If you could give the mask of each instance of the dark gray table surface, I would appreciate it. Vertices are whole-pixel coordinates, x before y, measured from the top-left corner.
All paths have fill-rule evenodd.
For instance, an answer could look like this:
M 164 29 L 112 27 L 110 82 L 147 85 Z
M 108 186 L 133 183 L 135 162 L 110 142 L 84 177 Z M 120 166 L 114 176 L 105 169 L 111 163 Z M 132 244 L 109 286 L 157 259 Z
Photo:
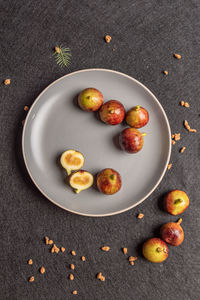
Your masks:
M 200 1 L 196 0 L 175 1 L 141 0 L 56 1 L 9 0 L 0 2 L 0 80 L 11 78 L 10 86 L 0 85 L 0 178 L 1 182 L 0 195 L 1 202 L 0 211 L 1 250 L 0 255 L 1 276 L 0 281 L 0 299 L 19 300 L 34 299 L 81 299 L 86 300 L 105 299 L 128 300 L 175 299 L 194 300 L 200 298 L 200 216 L 200 81 Z M 22 120 L 27 116 L 23 109 L 24 105 L 30 106 L 41 91 L 56 79 L 75 70 L 94 67 L 112 69 L 126 73 L 145 84 L 158 98 L 167 113 L 172 131 L 181 133 L 181 140 L 173 146 L 171 160 L 173 167 L 166 174 L 160 185 L 147 200 L 137 207 L 120 215 L 103 218 L 88 218 L 69 213 L 57 207 L 43 197 L 32 183 L 25 169 L 21 153 Z M 146 239 L 158 234 L 159 226 L 169 221 L 178 219 L 162 211 L 163 194 L 174 188 L 183 189 L 188 193 L 191 201 L 190 207 L 183 213 L 184 243 L 179 247 L 170 247 L 169 258 L 162 264 L 153 264 L 146 261 L 141 255 L 141 243 Z M 56 44 L 62 44 L 72 49 L 72 65 L 67 69 L 61 69 L 52 58 L 53 49 Z M 52 255 L 43 241 L 43 236 L 48 236 L 60 246 L 67 248 L 64 254 Z M 130 266 L 121 251 L 124 246 L 128 247 L 130 255 L 139 256 L 134 268 Z M 75 280 L 69 281 L 68 276 L 70 271 L 67 265 L 72 262 L 76 263 Z M 185 119 L 199 131 L 195 134 L 187 132 L 182 125 Z M 100 282 L 95 277 L 99 271 L 106 275 L 106 282 Z M 111 252 L 103 253 L 98 248 L 107 243 L 111 248 Z M 188 101 L 191 105 L 189 109 L 183 108 L 178 104 L 182 100 Z M 104 43 L 104 36 L 107 32 L 113 37 L 110 44 Z M 43 264 L 47 270 L 43 276 L 37 271 Z M 173 57 L 174 52 L 181 53 L 182 59 L 178 60 Z M 31 284 L 27 280 L 30 275 L 35 275 L 35 282 Z M 73 249 L 77 251 L 77 257 L 72 257 L 68 252 Z M 181 146 L 186 146 L 186 151 L 182 154 L 178 153 Z M 136 217 L 141 211 L 145 216 L 141 221 Z M 30 257 L 35 263 L 31 266 L 26 263 Z M 80 259 L 81 254 L 88 260 L 84 264 Z M 166 69 L 170 75 L 164 76 L 161 72 Z M 75 288 L 78 292 L 77 296 L 70 294 Z

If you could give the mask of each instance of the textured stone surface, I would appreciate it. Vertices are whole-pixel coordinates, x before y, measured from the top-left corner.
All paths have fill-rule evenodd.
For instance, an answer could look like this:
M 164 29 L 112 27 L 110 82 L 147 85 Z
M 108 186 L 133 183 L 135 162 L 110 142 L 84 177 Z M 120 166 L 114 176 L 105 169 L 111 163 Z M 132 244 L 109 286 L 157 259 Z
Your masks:
M 93 1 L 48 1 L 15 0 L 1 1 L 0 18 L 0 79 L 12 78 L 9 86 L 0 85 L 0 178 L 1 182 L 0 197 L 1 262 L 0 299 L 5 300 L 66 299 L 101 300 L 99 299 L 128 300 L 175 299 L 194 300 L 199 299 L 200 273 L 199 249 L 200 245 L 200 198 L 200 140 L 199 136 L 200 126 L 200 83 L 200 63 L 199 59 L 200 47 L 200 2 L 193 0 L 180 1 L 140 0 L 107 1 L 103 0 Z M 139 206 L 124 214 L 105 218 L 87 218 L 71 214 L 57 207 L 44 198 L 34 186 L 25 170 L 21 154 L 21 121 L 25 118 L 24 105 L 30 106 L 38 94 L 49 84 L 64 74 L 80 69 L 98 67 L 118 70 L 134 77 L 142 82 L 158 97 L 168 116 L 173 134 L 180 131 L 182 139 L 173 146 L 171 159 L 173 166 L 154 193 Z M 183 226 L 185 233 L 185 242 L 178 248 L 170 248 L 169 259 L 164 264 L 150 264 L 141 257 L 141 243 L 147 238 L 157 234 L 159 225 L 178 218 L 169 215 L 161 209 L 162 194 L 174 188 L 182 189 L 187 192 L 191 200 L 191 205 L 183 215 Z M 70 47 L 73 55 L 70 69 L 59 69 L 52 57 L 53 47 L 58 43 Z M 46 235 L 55 241 L 57 246 L 65 246 L 66 252 L 52 255 L 42 240 Z M 128 248 L 128 254 L 139 257 L 134 266 L 130 266 L 121 250 L 122 246 Z M 187 119 L 190 125 L 198 130 L 198 134 L 188 133 L 183 127 L 183 119 Z M 68 280 L 70 262 L 77 266 L 73 272 L 75 277 L 73 281 Z M 189 109 L 178 106 L 181 100 L 187 101 L 192 105 Z M 106 277 L 105 282 L 98 281 L 95 277 L 99 271 Z M 109 245 L 112 249 L 106 253 L 98 249 L 103 245 Z M 103 37 L 107 33 L 112 36 L 111 42 L 106 44 Z M 174 52 L 181 53 L 182 59 L 178 60 L 173 57 Z M 27 282 L 28 277 L 34 275 L 36 280 L 32 283 Z M 178 149 L 186 145 L 186 151 L 181 155 Z M 42 265 L 47 271 L 42 275 L 38 272 Z M 144 218 L 140 220 L 136 217 L 138 213 L 144 213 Z M 77 252 L 77 256 L 73 256 L 68 253 L 73 249 Z M 29 258 L 33 258 L 33 265 L 26 264 Z M 168 77 L 162 74 L 163 69 L 169 71 Z M 87 258 L 84 263 L 80 258 L 83 254 Z M 74 290 L 78 291 L 78 296 L 70 294 Z

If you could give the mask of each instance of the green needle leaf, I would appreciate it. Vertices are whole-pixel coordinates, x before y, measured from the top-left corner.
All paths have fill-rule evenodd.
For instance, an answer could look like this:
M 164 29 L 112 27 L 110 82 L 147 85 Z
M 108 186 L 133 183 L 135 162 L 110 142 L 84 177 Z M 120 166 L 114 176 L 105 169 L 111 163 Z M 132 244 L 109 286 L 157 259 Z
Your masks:
M 70 65 L 71 57 L 72 56 L 71 53 L 70 48 L 66 48 L 61 46 L 56 46 L 55 49 L 55 51 L 53 55 L 57 64 L 62 67 L 68 67 Z

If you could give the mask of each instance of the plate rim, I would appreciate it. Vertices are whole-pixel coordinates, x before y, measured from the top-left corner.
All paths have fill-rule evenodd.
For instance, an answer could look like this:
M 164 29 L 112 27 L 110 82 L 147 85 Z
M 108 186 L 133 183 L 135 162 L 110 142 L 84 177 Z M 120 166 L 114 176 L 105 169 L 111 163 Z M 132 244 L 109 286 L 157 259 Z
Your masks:
M 41 193 L 44 196 L 50 201 L 57 206 L 71 213 L 83 216 L 92 217 L 104 217 L 116 215 L 120 214 L 129 210 L 139 205 L 151 195 L 158 186 L 162 180 L 166 172 L 168 163 L 170 159 L 171 153 L 171 130 L 167 116 L 164 109 L 159 101 L 155 95 L 143 84 L 139 81 L 132 77 L 124 73 L 115 70 L 100 68 L 89 68 L 87 69 L 83 69 L 76 71 L 70 73 L 62 76 L 51 83 L 36 97 L 31 106 L 26 116 L 23 128 L 22 135 L 22 152 L 25 165 L 29 175 L 32 181 Z M 84 72 L 89 72 L 92 71 L 102 71 L 114 73 L 128 78 L 135 82 L 147 91 L 153 98 L 156 101 L 162 112 L 167 125 L 168 130 L 169 134 L 169 145 L 167 159 L 164 167 L 159 179 L 155 185 L 150 191 L 149 193 L 144 196 L 141 200 L 134 204 L 124 209 L 110 213 L 100 214 L 81 213 L 71 209 L 67 208 L 56 202 L 52 199 L 41 189 L 32 176 L 30 169 L 29 169 L 25 154 L 25 136 L 26 126 L 30 115 L 33 108 L 40 98 L 47 90 L 49 88 L 60 80 L 66 77 L 76 74 Z

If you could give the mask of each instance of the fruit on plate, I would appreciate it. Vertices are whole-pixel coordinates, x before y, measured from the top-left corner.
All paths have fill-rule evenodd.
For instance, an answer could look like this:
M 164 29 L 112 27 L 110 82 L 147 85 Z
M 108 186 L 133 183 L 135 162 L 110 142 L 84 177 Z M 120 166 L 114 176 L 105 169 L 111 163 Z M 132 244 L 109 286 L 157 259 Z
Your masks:
M 151 262 L 156 263 L 160 263 L 166 260 L 168 256 L 168 247 L 166 243 L 162 240 L 159 238 L 152 238 L 150 239 L 149 239 L 144 243 L 142 248 L 143 256 L 148 260 Z
M 105 123 L 112 125 L 116 125 L 121 123 L 124 119 L 125 115 L 125 111 L 124 107 L 122 103 L 116 100 L 109 100 L 101 106 L 99 113 L 101 120 Z
M 147 135 L 146 134 L 141 132 L 134 128 L 126 128 L 120 133 L 119 138 L 119 143 L 122 149 L 129 153 L 136 153 L 142 149 L 143 145 L 143 136 Z
M 103 97 L 102 93 L 98 90 L 94 88 L 86 88 L 79 94 L 78 99 L 79 106 L 84 110 L 87 111 L 95 111 L 99 109 L 102 106 L 103 102 Z
M 184 238 L 184 232 L 181 226 L 182 219 L 181 218 L 177 221 L 179 222 L 172 222 L 165 224 L 161 227 L 160 234 L 161 232 L 161 237 L 164 241 L 173 246 L 178 246 L 183 242 Z
M 149 119 L 149 115 L 147 110 L 144 108 L 138 105 L 129 110 L 126 115 L 126 121 L 128 125 L 134 128 L 140 128 L 144 126 L 148 123 Z
M 164 200 L 164 209 L 172 215 L 177 215 L 183 213 L 189 205 L 189 199 L 187 195 L 184 191 L 180 190 L 173 190 L 167 194 Z
M 97 186 L 100 192 L 104 193 L 105 194 L 110 195 L 114 194 L 120 190 L 122 183 L 121 177 L 119 173 L 113 169 L 109 168 L 104 169 L 98 173 L 97 178 Z
M 83 154 L 75 150 L 68 150 L 64 152 L 63 152 L 60 159 L 60 162 L 63 168 L 65 168 L 68 174 L 69 175 L 70 175 L 72 171 L 78 170 L 83 167 L 84 163 L 84 158 Z
M 69 182 L 70 186 L 74 189 L 77 194 L 81 192 L 83 190 L 90 188 L 93 184 L 93 175 L 89 172 L 84 170 L 81 170 L 77 171 L 70 175 Z

